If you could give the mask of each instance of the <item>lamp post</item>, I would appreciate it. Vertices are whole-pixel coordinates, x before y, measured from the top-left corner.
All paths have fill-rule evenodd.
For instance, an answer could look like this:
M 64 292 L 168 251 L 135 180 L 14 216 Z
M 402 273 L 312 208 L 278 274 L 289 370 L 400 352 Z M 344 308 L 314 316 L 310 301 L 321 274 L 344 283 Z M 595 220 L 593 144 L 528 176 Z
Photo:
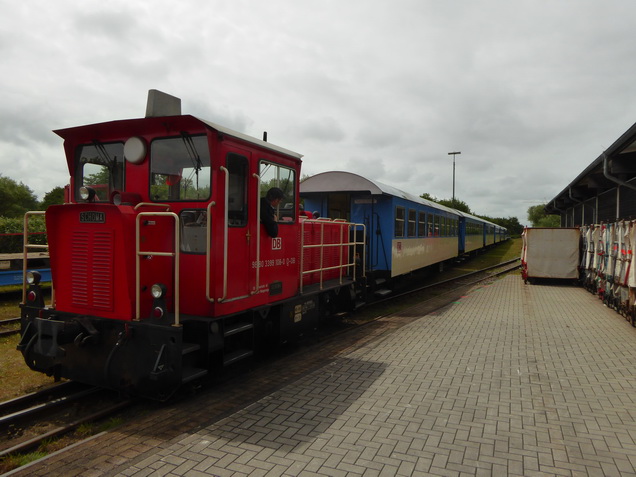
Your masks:
M 452 155 L 453 157 L 453 173 L 452 192 L 452 199 L 453 207 L 455 204 L 455 156 L 462 153 L 459 151 L 455 151 L 457 152 L 449 152 L 448 155 Z

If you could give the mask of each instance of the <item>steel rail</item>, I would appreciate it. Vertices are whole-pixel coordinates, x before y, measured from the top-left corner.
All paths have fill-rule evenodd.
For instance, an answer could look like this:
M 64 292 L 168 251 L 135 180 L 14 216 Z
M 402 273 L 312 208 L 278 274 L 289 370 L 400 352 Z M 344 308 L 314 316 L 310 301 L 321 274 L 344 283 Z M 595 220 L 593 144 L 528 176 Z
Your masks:
M 11 336 L 19 333 L 21 328 L 16 328 L 14 329 L 6 329 L 0 330 L 0 338 Z M 13 318 L 0 320 L 0 327 L 9 326 L 16 324 L 20 322 L 20 318 L 19 317 Z
M 2 338 L 14 335 L 19 333 L 20 331 L 20 329 L 13 329 L 11 330 L 1 330 L 0 333 L 0 338 Z
M 395 299 L 404 296 L 411 295 L 418 292 L 466 278 L 494 269 L 519 261 L 519 257 L 511 260 L 504 262 L 478 270 L 464 274 L 427 285 L 396 294 L 380 300 L 376 300 L 372 302 L 374 305 Z M 521 265 L 517 265 L 502 273 L 507 273 L 519 267 Z M 477 283 L 484 279 L 480 279 L 473 283 Z M 494 275 L 483 278 L 486 279 Z
M 128 400 L 116 404 L 85 417 L 76 420 L 64 426 L 59 427 L 43 434 L 30 439 L 5 450 L 0 451 L 0 458 L 13 454 L 18 454 L 27 452 L 39 446 L 43 441 L 57 437 L 71 432 L 80 425 L 105 418 L 133 404 L 136 400 Z
M 14 318 L 4 319 L 0 320 L 0 326 L 14 323 L 19 322 L 21 318 L 19 317 Z
M 102 388 L 94 387 L 76 393 L 54 399 L 50 401 L 26 408 L 6 415 L 0 416 L 0 428 L 5 427 L 16 421 L 59 407 L 93 394 L 102 390 Z
M 389 296 L 385 298 L 371 302 L 371 306 L 387 303 L 399 298 L 415 294 L 415 293 L 443 285 L 485 272 L 494 269 L 499 268 L 520 260 L 517 258 L 478 270 L 471 272 L 452 278 L 447 279 L 398 294 Z M 515 265 L 500 271 L 483 277 L 469 283 L 462 284 L 462 287 L 471 286 L 496 276 L 511 272 L 519 268 L 521 265 Z M 356 324 L 355 327 L 366 326 L 381 319 L 389 317 L 396 312 L 389 312 L 391 313 L 379 315 Z M 352 328 L 348 328 L 334 334 L 346 333 Z M 444 295 L 454 291 L 454 289 L 443 292 L 439 295 Z M 424 302 L 431 300 L 435 297 L 425 299 L 421 301 Z M 350 317 L 356 313 L 346 313 Z
M 0 413 L 6 414 L 7 410 L 19 407 L 24 407 L 30 403 L 42 400 L 50 399 L 52 395 L 66 393 L 68 388 L 80 386 L 85 386 L 71 381 L 67 381 L 53 385 L 44 389 L 26 394 L 6 401 L 0 402 Z

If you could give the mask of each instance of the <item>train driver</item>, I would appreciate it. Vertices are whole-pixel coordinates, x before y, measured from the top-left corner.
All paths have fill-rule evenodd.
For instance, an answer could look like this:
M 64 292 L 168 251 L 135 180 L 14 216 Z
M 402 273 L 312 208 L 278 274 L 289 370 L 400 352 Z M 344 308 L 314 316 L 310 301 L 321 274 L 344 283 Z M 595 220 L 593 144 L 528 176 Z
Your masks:
M 261 198 L 261 206 L 260 215 L 261 221 L 264 225 L 268 234 L 272 237 L 277 237 L 278 233 L 278 218 L 276 214 L 276 209 L 284 197 L 283 191 L 280 188 L 274 187 L 269 189 L 265 197 Z

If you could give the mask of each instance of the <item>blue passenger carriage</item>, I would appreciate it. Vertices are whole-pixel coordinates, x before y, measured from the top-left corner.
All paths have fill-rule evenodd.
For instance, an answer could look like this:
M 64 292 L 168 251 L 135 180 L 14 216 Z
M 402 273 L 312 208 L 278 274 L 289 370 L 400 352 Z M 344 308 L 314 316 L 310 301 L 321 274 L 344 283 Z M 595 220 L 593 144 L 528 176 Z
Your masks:
M 366 268 L 369 276 L 393 278 L 430 265 L 441 263 L 458 255 L 459 222 L 462 214 L 455 210 L 407 193 L 390 186 L 347 172 L 333 171 L 315 175 L 304 180 L 300 185 L 301 197 L 304 201 L 305 210 L 312 211 L 323 217 L 346 220 L 365 224 L 367 232 Z
M 461 211 L 459 241 L 459 254 L 469 253 L 485 248 L 487 237 L 487 228 L 488 222 L 483 219 Z

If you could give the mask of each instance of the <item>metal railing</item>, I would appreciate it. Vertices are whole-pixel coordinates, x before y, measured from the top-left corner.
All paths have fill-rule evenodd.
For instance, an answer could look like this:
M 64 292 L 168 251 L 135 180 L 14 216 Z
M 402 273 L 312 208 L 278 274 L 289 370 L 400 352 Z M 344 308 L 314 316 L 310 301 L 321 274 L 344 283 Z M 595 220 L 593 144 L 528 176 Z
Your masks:
M 303 293 L 303 280 L 306 275 L 318 273 L 320 278 L 318 282 L 321 291 L 324 287 L 324 278 L 327 271 L 338 270 L 338 283 L 343 284 L 344 275 L 350 268 L 352 279 L 356 280 L 357 265 L 355 261 L 358 257 L 356 251 L 357 246 L 361 245 L 363 250 L 361 259 L 362 277 L 366 276 L 366 251 L 364 238 L 359 242 L 356 237 L 358 230 L 362 231 L 362 237 L 366 237 L 366 226 L 362 224 L 349 222 L 343 219 L 336 219 L 320 218 L 318 219 L 306 219 L 301 221 L 300 287 L 300 292 Z M 305 250 L 319 249 L 318 267 L 305 270 Z M 305 244 L 305 229 L 308 225 L 313 227 L 318 226 L 320 230 L 320 243 Z M 332 226 L 339 224 L 339 241 L 325 243 L 325 225 Z M 338 264 L 325 264 L 325 251 L 335 247 L 339 247 Z M 345 250 L 349 247 L 346 257 Z
M 29 234 L 28 229 L 29 217 L 33 215 L 45 215 L 46 211 L 29 211 L 25 213 L 23 225 L 23 251 L 22 296 L 22 304 L 26 304 L 26 292 L 27 288 L 26 277 L 27 272 L 28 250 L 33 249 L 44 250 L 48 252 L 48 244 L 44 245 L 40 244 L 30 244 L 28 240 Z M 51 277 L 51 306 L 53 307 L 55 302 L 54 287 L 53 279 Z

